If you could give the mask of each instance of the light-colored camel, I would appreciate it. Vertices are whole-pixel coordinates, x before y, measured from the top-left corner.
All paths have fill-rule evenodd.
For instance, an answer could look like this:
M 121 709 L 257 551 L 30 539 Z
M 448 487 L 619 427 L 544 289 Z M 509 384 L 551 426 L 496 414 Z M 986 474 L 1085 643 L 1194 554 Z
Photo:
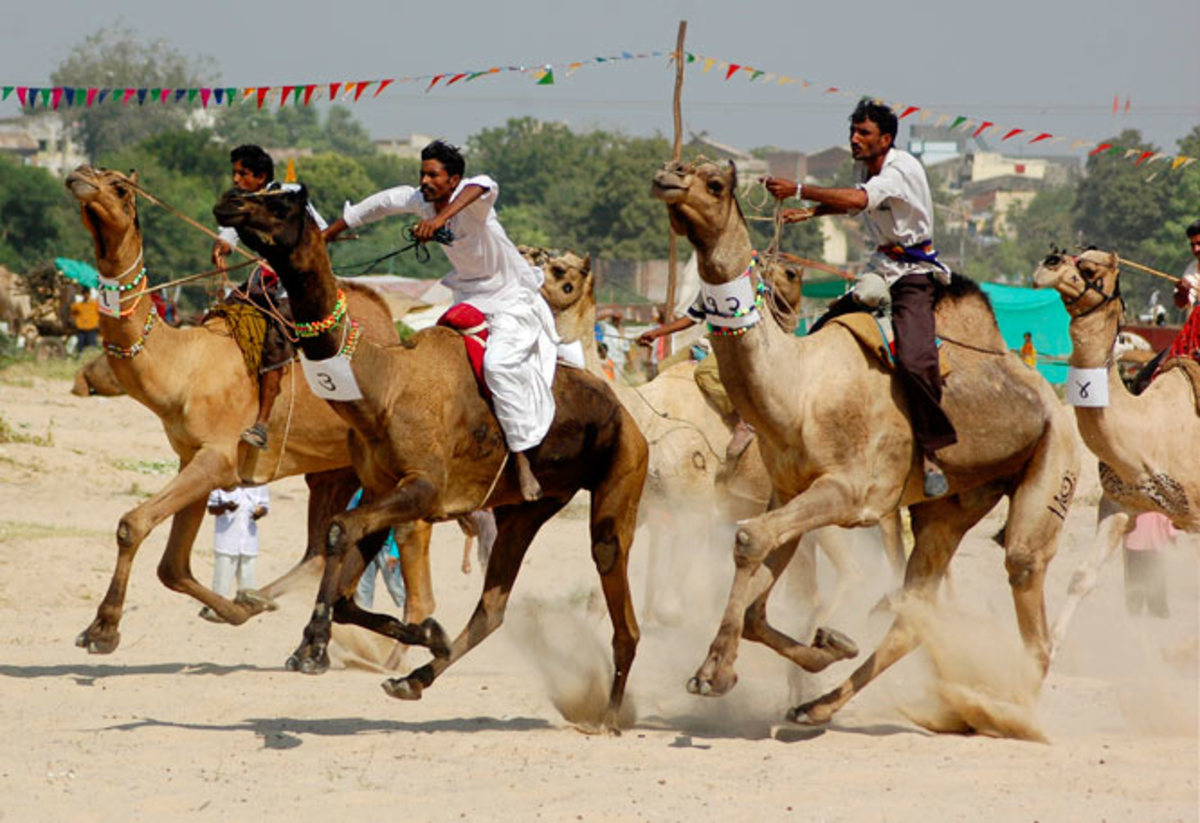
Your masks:
M 268 607 L 271 598 L 300 576 L 300 569 L 318 567 L 328 517 L 344 509 L 358 484 L 350 465 L 346 424 L 312 393 L 294 365 L 289 366 L 270 420 L 270 449 L 264 453 L 240 443 L 240 433 L 256 418 L 258 392 L 224 319 L 211 319 L 202 326 L 175 328 L 154 319 L 149 298 L 128 302 L 124 317 L 101 316 L 100 330 L 104 343 L 137 354 L 107 357 L 109 368 L 125 392 L 159 416 L 171 446 L 180 459 L 180 472 L 158 493 L 122 516 L 117 529 L 118 557 L 112 580 L 95 619 L 75 641 L 93 653 L 111 653 L 119 644 L 119 624 L 133 558 L 144 539 L 164 518 L 173 517 L 170 535 L 157 572 L 165 586 L 198 599 L 231 624 L 239 624 Z M 235 602 L 220 596 L 196 581 L 190 569 L 190 555 L 210 491 L 244 482 L 258 483 L 303 472 L 310 490 L 306 559 L 291 573 L 260 590 L 262 596 L 239 597 Z M 93 236 L 99 272 L 127 287 L 119 293 L 137 296 L 144 287 L 142 240 L 133 179 L 109 170 L 80 166 L 65 182 L 80 204 L 83 223 Z M 427 556 L 428 525 L 420 525 L 409 535 L 400 535 L 413 615 L 426 616 L 433 608 Z M 365 336 L 386 344 L 398 340 L 389 311 L 375 292 L 347 284 L 346 289 Z
M 125 395 L 125 390 L 117 379 L 108 363 L 108 358 L 106 354 L 102 353 L 95 356 L 83 366 L 78 369 L 75 375 L 71 391 L 73 395 L 85 397 L 95 395 L 108 397 Z
M 1044 580 L 1078 476 L 1078 456 L 1070 421 L 1047 383 L 1006 349 L 985 296 L 971 281 L 956 276 L 935 307 L 939 337 L 970 344 L 951 347 L 943 404 L 957 428 L 959 442 L 938 454 L 951 488 L 947 496 L 927 500 L 922 493 L 921 462 L 897 380 L 850 332 L 837 324 L 803 339 L 783 334 L 772 322 L 756 322 L 740 334 L 713 337 L 722 379 L 741 416 L 756 428 L 778 507 L 742 523 L 736 537 L 734 582 L 718 633 L 688 690 L 705 695 L 722 695 L 737 683 L 733 665 L 740 637 L 761 641 L 808 671 L 818 671 L 852 653 L 853 643 L 834 631 L 819 631 L 811 646 L 798 643 L 767 623 L 767 597 L 803 533 L 829 525 L 852 527 L 873 524 L 900 505 L 910 505 L 915 543 L 906 571 L 905 590 L 912 595 L 931 599 L 964 533 L 1007 495 L 1011 498 L 1005 534 L 1005 562 L 1021 635 L 1044 674 L 1050 651 L 1043 596 Z M 729 284 L 751 272 L 752 246 L 736 196 L 736 170 L 730 165 L 673 163 L 654 177 L 653 192 L 666 203 L 673 229 L 688 236 L 699 256 L 701 279 L 709 285 Z M 868 682 L 919 644 L 913 625 L 898 616 L 875 652 L 841 686 L 788 714 L 800 722 L 825 722 Z
M 744 451 L 733 467 L 726 464 L 724 446 L 731 434 L 731 426 L 696 383 L 692 361 L 674 365 L 648 383 L 635 387 L 621 381 L 608 381 L 651 445 L 649 467 L 640 515 L 649 530 L 648 567 L 641 617 L 645 621 L 677 622 L 683 612 L 682 597 L 677 585 L 695 555 L 693 541 L 697 534 L 708 534 L 714 526 L 765 512 L 771 497 L 771 483 L 757 445 Z M 522 254 L 546 273 L 542 293 L 554 312 L 557 330 L 564 341 L 580 341 L 589 371 L 606 378 L 596 349 L 594 334 L 596 313 L 595 282 L 589 259 L 569 251 L 557 254 L 533 247 L 521 247 Z M 852 556 L 851 536 L 846 531 L 831 527 L 806 534 L 798 547 L 796 560 L 790 565 L 792 589 L 803 599 L 804 612 L 810 614 L 806 637 L 833 611 L 863 574 Z M 775 308 L 773 315 L 790 334 L 794 329 L 794 315 L 801 303 L 802 271 L 798 265 L 778 264 L 768 267 L 765 276 Z M 897 576 L 903 574 L 904 554 L 898 511 L 880 522 L 884 550 Z M 816 553 L 819 547 L 837 571 L 834 592 L 823 598 L 816 585 Z
M 1116 505 L 1104 506 L 1099 513 L 1096 554 L 1074 572 L 1062 611 L 1054 624 L 1055 645 L 1061 642 L 1075 609 L 1095 584 L 1099 570 L 1121 544 L 1132 515 L 1155 510 L 1169 517 L 1177 529 L 1194 533 L 1200 531 L 1200 417 L 1196 412 L 1196 392 L 1184 368 L 1166 369 L 1140 396 L 1129 393 L 1114 364 L 1113 353 L 1124 311 L 1119 288 L 1119 259 L 1116 254 L 1090 249 L 1077 256 L 1059 252 L 1048 257 L 1033 273 L 1036 286 L 1058 289 L 1069 315 L 1073 348 L 1069 363 L 1075 369 L 1106 369 L 1107 407 L 1075 406 L 1076 423 L 1085 446 L 1100 460 L 1100 479 L 1106 497 Z
M 583 370 L 560 365 L 554 377 L 555 419 L 543 442 L 527 453 L 543 491 L 540 499 L 527 503 L 497 420 L 472 371 L 459 333 L 440 326 L 424 330 L 399 347 L 353 342 L 352 313 L 336 314 L 337 288 L 321 233 L 306 211 L 307 193 L 303 190 L 250 195 L 227 192 L 213 209 L 219 223 L 235 228 L 245 244 L 265 257 L 290 293 L 296 321 L 319 324 L 325 331 L 299 341 L 306 358 L 314 362 L 343 357 L 362 397 L 355 400 L 330 400 L 331 407 L 352 426 L 351 453 L 367 499 L 358 509 L 334 517 L 329 533 L 327 563 L 313 616 L 288 667 L 314 673 L 325 670 L 331 620 L 354 623 L 399 640 L 429 647 L 435 658 L 403 678 L 385 681 L 385 691 L 396 698 L 417 699 L 445 669 L 499 627 L 524 554 L 539 528 L 583 488 L 591 491 L 591 548 L 613 626 L 614 674 L 604 723 L 615 724 L 639 636 L 626 573 L 647 462 L 647 445 L 633 420 L 604 383 Z M 417 626 L 361 610 L 352 599 L 352 586 L 364 564 L 378 551 L 388 524 L 453 518 L 482 508 L 493 508 L 498 532 L 487 565 L 481 598 L 467 625 L 451 644 L 432 618 Z

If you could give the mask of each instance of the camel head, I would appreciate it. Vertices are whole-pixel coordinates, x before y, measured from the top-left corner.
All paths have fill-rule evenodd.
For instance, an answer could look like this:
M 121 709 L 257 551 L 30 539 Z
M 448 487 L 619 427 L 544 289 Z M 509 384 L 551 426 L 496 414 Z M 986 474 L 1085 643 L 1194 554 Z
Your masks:
M 125 244 L 135 240 L 140 245 L 141 235 L 136 201 L 137 175 L 134 171 L 128 176 L 112 170 L 85 165 L 81 165 L 68 175 L 64 183 L 80 204 L 83 223 L 93 237 L 98 260 L 105 260 L 110 253 L 115 253 Z
M 774 297 L 779 303 L 781 308 L 797 313 L 801 307 L 802 297 L 803 267 L 797 263 L 778 261 L 764 268 L 763 277 L 768 283 Z
M 269 261 L 280 256 L 286 257 L 300 245 L 309 220 L 307 208 L 308 202 L 307 190 L 302 185 L 297 189 L 281 189 L 251 193 L 247 193 L 232 189 L 226 192 L 213 207 L 213 214 L 219 224 L 236 230 L 240 239 L 249 248 Z
M 594 277 L 592 273 L 590 255 L 582 258 L 569 250 L 557 255 L 548 253 L 539 264 L 544 273 L 545 279 L 540 291 L 554 313 L 557 314 L 584 301 L 591 303 L 594 309 Z
M 731 226 L 739 224 L 745 232 L 743 217 L 736 198 L 737 172 L 733 163 L 721 164 L 711 162 L 685 163 L 676 161 L 665 164 L 653 177 L 651 193 L 666 204 L 672 228 L 676 233 L 685 235 L 701 255 L 713 253 Z
M 1115 252 L 1105 252 L 1089 248 L 1076 257 L 1063 250 L 1055 250 L 1043 260 L 1034 273 L 1034 283 L 1036 288 L 1054 288 L 1058 291 L 1069 314 L 1073 317 L 1078 317 L 1090 312 L 1120 296 L 1119 285 L 1119 258 Z

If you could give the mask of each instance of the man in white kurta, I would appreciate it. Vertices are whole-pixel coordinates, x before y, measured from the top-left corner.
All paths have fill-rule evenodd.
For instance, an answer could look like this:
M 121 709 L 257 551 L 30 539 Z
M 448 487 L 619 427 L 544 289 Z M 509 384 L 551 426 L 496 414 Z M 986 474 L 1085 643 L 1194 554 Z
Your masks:
M 215 515 L 214 528 L 214 565 L 213 592 L 224 597 L 230 597 L 237 591 L 253 588 L 255 584 L 255 567 L 259 549 L 257 523 L 269 510 L 269 495 L 266 485 L 237 487 L 229 490 L 215 489 L 210 493 L 206 507 L 209 513 Z M 206 605 L 200 612 L 200 617 L 217 622 L 224 622 Z
M 346 203 L 342 216 L 324 233 L 328 242 L 342 231 L 397 214 L 417 214 L 424 219 L 413 229 L 416 239 L 430 240 L 440 228 L 450 229 L 454 240 L 441 246 L 454 268 L 441 282 L 453 291 L 455 303 L 469 303 L 486 315 L 489 332 L 483 363 L 484 378 L 493 397 L 493 406 L 509 448 L 516 456 L 525 497 L 532 500 L 541 495 L 523 452 L 540 444 L 551 424 L 556 409 L 551 388 L 555 371 L 557 340 L 552 313 L 539 291 L 544 275 L 521 256 L 501 226 L 495 212 L 499 185 L 486 175 L 463 178 L 464 163 L 456 148 L 436 140 L 422 151 L 421 187 L 399 186 L 379 192 L 356 204 Z

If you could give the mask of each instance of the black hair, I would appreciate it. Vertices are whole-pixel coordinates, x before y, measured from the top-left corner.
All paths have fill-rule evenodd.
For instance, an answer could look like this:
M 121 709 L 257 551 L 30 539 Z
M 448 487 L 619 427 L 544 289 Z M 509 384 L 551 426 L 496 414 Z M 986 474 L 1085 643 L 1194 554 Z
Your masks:
M 895 140 L 898 129 L 898 120 L 893 110 L 887 105 L 865 98 L 858 103 L 850 118 L 850 123 L 855 124 L 870 120 L 877 125 L 882 135 L 890 135 Z
M 266 181 L 270 183 L 274 178 L 274 162 L 268 153 L 258 145 L 246 144 L 234 148 L 230 153 L 231 163 L 240 161 L 243 167 L 257 175 L 265 175 Z
M 435 140 L 424 147 L 421 152 L 421 161 L 435 160 L 441 163 L 448 175 L 461 177 L 465 171 L 465 161 L 459 149 L 452 145 L 441 140 Z
M 1188 226 L 1185 231 L 1187 237 L 1191 238 L 1200 235 L 1200 220 L 1197 220 Z

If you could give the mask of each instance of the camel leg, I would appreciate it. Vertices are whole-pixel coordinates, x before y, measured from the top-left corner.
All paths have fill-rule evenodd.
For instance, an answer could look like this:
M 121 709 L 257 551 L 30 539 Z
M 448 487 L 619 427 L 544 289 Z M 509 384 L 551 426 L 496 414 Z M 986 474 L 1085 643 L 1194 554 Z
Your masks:
M 394 524 L 406 524 L 427 516 L 436 496 L 435 486 L 425 476 L 413 474 L 403 478 L 394 491 L 373 502 L 365 502 L 352 511 L 338 514 L 331 520 L 326 543 L 326 564 L 311 617 L 304 630 L 302 642 L 284 664 L 288 669 L 310 674 L 321 674 L 328 669 L 328 644 L 330 640 L 334 604 L 343 596 L 343 567 L 350 549 L 366 536 L 387 530 Z M 406 641 L 415 645 L 428 645 L 441 651 L 440 630 L 430 617 L 421 624 L 424 630 Z M 348 562 L 365 564 L 360 552 L 355 552 L 356 557 Z M 402 568 L 407 559 L 402 551 Z M 410 580 L 406 574 L 406 586 Z
M 433 591 L 430 552 L 430 544 L 433 526 L 428 521 L 420 520 L 406 524 L 405 528 L 396 527 L 395 536 L 399 550 L 402 577 L 404 581 L 406 592 L 404 619 L 406 623 L 421 623 L 435 612 L 436 602 Z
M 449 646 L 448 655 L 439 656 L 402 678 L 387 679 L 381 686 L 392 697 L 410 700 L 420 699 L 424 689 L 430 686 L 441 673 L 482 641 L 500 626 L 511 590 L 527 548 L 540 527 L 563 507 L 567 501 L 552 497 L 543 497 L 537 501 L 495 509 L 498 534 L 486 569 L 482 595 L 467 624 Z
M 304 554 L 299 562 L 277 579 L 258 589 L 239 592 L 236 599 L 240 603 L 259 603 L 267 610 L 275 609 L 275 599 L 293 589 L 295 585 L 318 573 L 324 566 L 324 541 L 329 521 L 335 514 L 344 511 L 359 484 L 358 478 L 351 467 L 309 474 L 304 477 L 309 490 L 307 517 L 307 542 Z
M 1079 565 L 1070 578 L 1067 596 L 1056 619 L 1051 633 L 1052 643 L 1051 656 L 1059 649 L 1065 637 L 1068 625 L 1081 602 L 1095 587 L 1100 569 L 1108 562 L 1122 544 L 1124 536 L 1132 521 L 1131 514 L 1105 495 L 1098 504 L 1095 554 Z
M 905 570 L 906 560 L 900 508 L 897 508 L 889 515 L 880 519 L 879 526 L 883 543 L 884 552 L 898 580 L 903 578 Z
M 816 605 L 810 616 L 808 628 L 803 636 L 807 638 L 813 637 L 818 628 L 839 607 L 847 592 L 861 581 L 863 577 L 862 569 L 854 558 L 850 531 L 834 527 L 826 527 L 815 534 L 815 543 L 831 562 L 836 572 L 834 590 L 830 597 L 824 599 L 817 592 Z M 813 581 L 816 585 L 814 557 Z
M 719 697 L 737 684 L 733 668 L 739 639 L 743 634 L 746 613 L 750 606 L 773 587 L 776 572 L 764 567 L 764 561 L 776 548 L 790 542 L 793 547 L 773 563 L 781 570 L 794 553 L 794 543 L 804 533 L 824 526 L 857 523 L 865 508 L 853 500 L 841 480 L 826 476 L 817 479 L 809 488 L 782 507 L 744 522 L 737 532 L 734 554 L 736 568 L 728 602 L 719 628 L 705 661 L 686 686 L 691 693 Z M 807 664 L 820 667 L 843 657 L 854 644 L 847 639 L 848 647 L 831 660 L 834 650 L 813 648 Z
M 237 478 L 232 461 L 224 455 L 210 449 L 202 449 L 182 464 L 179 473 L 157 494 L 121 517 L 116 534 L 118 549 L 117 561 L 109 587 L 93 621 L 76 639 L 76 645 L 85 648 L 91 653 L 107 654 L 115 650 L 120 642 L 119 625 L 133 560 L 142 542 L 157 525 L 166 519 L 197 503 L 201 504 L 195 524 L 173 528 L 163 557 L 189 557 L 203 511 L 202 505 L 213 488 L 237 483 Z M 223 598 L 217 598 L 230 605 L 224 609 L 232 618 L 231 604 Z M 199 598 L 212 607 L 212 601 Z
M 907 564 L 904 593 L 930 601 L 934 600 L 941 580 L 964 534 L 996 505 L 1005 490 L 997 484 L 947 498 L 915 505 L 910 508 L 916 544 Z M 845 682 L 815 700 L 792 709 L 788 714 L 789 719 L 802 723 L 817 724 L 828 722 L 832 715 L 876 677 L 915 648 L 919 641 L 908 622 L 901 616 L 897 616 L 878 647 Z

